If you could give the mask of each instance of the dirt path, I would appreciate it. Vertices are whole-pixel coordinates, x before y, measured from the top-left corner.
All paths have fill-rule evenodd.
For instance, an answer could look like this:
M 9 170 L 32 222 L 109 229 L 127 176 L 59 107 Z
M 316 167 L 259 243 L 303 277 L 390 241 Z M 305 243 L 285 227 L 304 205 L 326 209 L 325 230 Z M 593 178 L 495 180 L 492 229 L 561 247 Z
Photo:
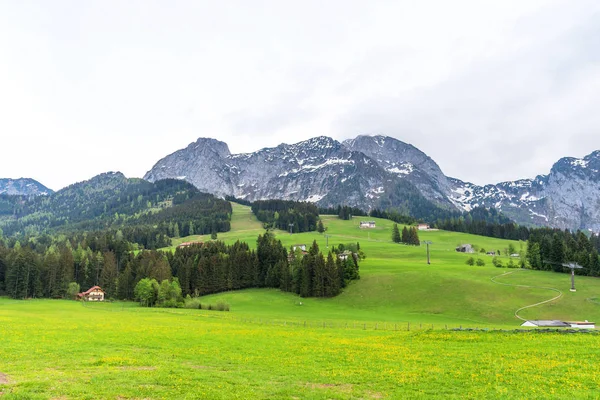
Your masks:
M 500 285 L 516 287 L 529 288 L 541 289 L 550 290 L 558 293 L 558 295 L 550 299 L 540 302 L 522 307 L 516 310 L 514 314 L 517 318 L 523 321 L 528 321 L 525 319 L 518 315 L 520 311 L 530 308 L 534 307 L 554 301 L 559 299 L 564 293 L 558 289 L 554 288 L 546 287 L 535 286 L 525 285 L 519 285 L 513 284 L 503 283 L 496 281 L 496 277 L 497 278 L 511 274 L 516 271 L 509 271 L 497 276 L 492 277 L 491 280 L 492 282 Z
M 7 384 L 9 383 L 9 379 L 8 378 L 5 374 L 1 373 L 0 374 L 0 384 Z

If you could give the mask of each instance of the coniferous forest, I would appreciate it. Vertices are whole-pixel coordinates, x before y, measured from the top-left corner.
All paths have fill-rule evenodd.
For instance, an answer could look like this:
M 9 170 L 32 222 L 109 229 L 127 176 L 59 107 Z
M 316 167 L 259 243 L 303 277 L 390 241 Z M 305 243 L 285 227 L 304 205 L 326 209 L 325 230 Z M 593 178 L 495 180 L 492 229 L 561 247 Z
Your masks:
M 268 228 L 275 228 L 288 231 L 291 229 L 292 233 L 297 233 L 313 231 L 317 230 L 317 222 L 319 218 L 319 212 L 318 208 L 314 203 L 280 200 L 262 200 L 253 202 L 251 208 L 258 220 L 262 222 Z
M 329 297 L 337 295 L 350 281 L 359 278 L 358 263 L 361 252 L 357 250 L 358 245 L 349 245 L 346 249 L 354 249 L 343 254 L 344 245 L 324 255 L 315 242 L 305 254 L 299 250 L 287 249 L 268 232 L 258 237 L 256 250 L 251 250 L 246 243 L 238 242 L 228 245 L 218 241 L 178 248 L 174 253 L 151 250 L 132 252 L 134 245 L 126 240 L 119 232 L 115 234 L 83 234 L 67 238 L 54 238 L 22 245 L 17 241 L 8 246 L 0 241 L 0 293 L 18 299 L 35 297 L 66 298 L 74 296 L 70 288 L 75 284 L 78 289 L 85 290 L 95 285 L 101 285 L 108 298 L 135 300 L 135 287 L 142 279 L 149 278 L 158 282 L 178 280 L 183 295 L 195 296 L 253 287 L 268 287 L 296 293 L 304 297 Z

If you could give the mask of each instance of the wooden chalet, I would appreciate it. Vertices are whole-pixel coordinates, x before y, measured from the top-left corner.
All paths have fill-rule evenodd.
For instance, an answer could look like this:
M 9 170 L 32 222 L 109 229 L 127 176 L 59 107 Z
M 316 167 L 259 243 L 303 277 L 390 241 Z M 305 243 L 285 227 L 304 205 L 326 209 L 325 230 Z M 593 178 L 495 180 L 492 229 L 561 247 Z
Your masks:
M 375 228 L 376 226 L 376 225 L 375 221 L 360 221 L 359 227 L 362 228 Z
M 98 286 L 93 286 L 93 287 L 84 292 L 78 294 L 78 298 L 79 298 L 85 301 L 104 301 L 105 299 L 105 292 Z

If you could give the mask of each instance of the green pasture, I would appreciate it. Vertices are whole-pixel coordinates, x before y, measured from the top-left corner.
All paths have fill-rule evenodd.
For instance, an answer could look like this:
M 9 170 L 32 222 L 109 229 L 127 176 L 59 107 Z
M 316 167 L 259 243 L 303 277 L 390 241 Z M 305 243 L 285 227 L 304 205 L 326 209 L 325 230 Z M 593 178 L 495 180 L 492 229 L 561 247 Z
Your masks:
M 314 232 L 291 235 L 287 232 L 276 230 L 275 235 L 288 247 L 295 244 L 311 244 L 315 239 L 322 251 L 326 251 L 327 235 L 329 247 L 342 243 L 359 242 L 367 257 L 360 265 L 361 279 L 350 284 L 342 294 L 332 299 L 302 299 L 297 296 L 271 289 L 253 289 L 207 296 L 205 300 L 210 303 L 226 301 L 237 315 L 267 319 L 291 319 L 305 321 L 370 322 L 427 324 L 437 326 L 502 327 L 516 327 L 522 322 L 514 316 L 514 311 L 521 307 L 554 297 L 556 293 L 545 289 L 512 287 L 495 284 L 490 279 L 506 272 L 513 272 L 496 280 L 503 283 L 556 288 L 563 291 L 563 296 L 555 302 L 522 311 L 520 316 L 530 319 L 555 319 L 600 321 L 600 304 L 592 300 L 600 297 L 600 280 L 592 277 L 576 277 L 577 293 L 569 292 L 570 278 L 568 274 L 517 269 L 497 268 L 492 265 L 492 257 L 481 253 L 469 255 L 455 252 L 456 245 L 471 244 L 487 251 L 505 251 L 511 241 L 446 231 L 419 231 L 420 240 L 430 240 L 431 265 L 426 264 L 426 248 L 396 244 L 391 241 L 393 222 L 389 220 L 357 217 L 347 222 L 326 214 L 322 218 L 327 229 L 325 235 Z M 219 240 L 230 242 L 241 240 L 255 247 L 257 235 L 264 232 L 261 222 L 256 220 L 248 207 L 233 203 L 232 228 L 230 232 L 219 234 Z M 362 230 L 358 227 L 361 219 L 376 220 L 376 228 Z M 464 261 L 471 256 L 485 260 L 485 266 L 467 266 Z M 210 236 L 192 236 L 179 241 L 209 241 Z M 526 250 L 526 243 L 511 242 L 519 253 Z M 503 255 L 501 259 L 506 265 L 510 258 Z
M 206 296 L 200 301 L 213 304 L 223 300 L 230 305 L 231 312 L 178 309 L 147 309 L 132 303 L 85 304 L 67 300 L 40 300 L 18 301 L 0 298 L 0 395 L 1 399 L 256 399 L 507 398 L 600 398 L 600 375 L 595 371 L 600 352 L 600 338 L 595 331 L 580 334 L 535 331 L 513 332 L 522 322 L 513 315 L 516 309 L 551 298 L 557 293 L 545 288 L 556 288 L 564 294 L 556 301 L 522 311 L 521 316 L 531 319 L 600 320 L 600 279 L 576 276 L 577 292 L 569 292 L 570 278 L 568 274 L 493 267 L 489 255 L 472 255 L 485 260 L 485 266 L 467 266 L 464 261 L 470 256 L 453 251 L 457 245 L 468 243 L 490 251 L 507 249 L 509 241 L 442 231 L 419 232 L 421 240 L 431 240 L 431 266 L 426 263 L 426 248 L 391 243 L 392 221 L 376 219 L 376 229 L 358 229 L 359 218 L 344 222 L 333 216 L 323 216 L 330 246 L 358 241 L 367 258 L 360 263 L 361 279 L 350 284 L 341 295 L 330 299 L 303 298 L 273 289 L 252 289 Z M 240 239 L 255 247 L 257 234 L 265 232 L 247 207 L 235 204 L 231 231 L 218 236 L 229 243 Z M 291 235 L 282 231 L 274 232 L 285 245 L 317 243 L 326 252 L 326 236 L 315 232 Z M 174 242 L 211 240 L 204 236 L 191 236 Z M 521 243 L 512 243 L 521 252 Z
M 596 334 L 518 333 L 494 331 L 458 332 L 439 329 L 383 330 L 274 324 L 240 319 L 235 314 L 195 310 L 144 309 L 127 304 L 95 304 L 86 306 L 74 301 L 48 300 L 14 301 L 0 298 L 0 396 L 4 399 L 301 399 L 496 398 L 595 398 L 599 396 L 600 378 L 596 371 L 600 348 L 599 338 Z

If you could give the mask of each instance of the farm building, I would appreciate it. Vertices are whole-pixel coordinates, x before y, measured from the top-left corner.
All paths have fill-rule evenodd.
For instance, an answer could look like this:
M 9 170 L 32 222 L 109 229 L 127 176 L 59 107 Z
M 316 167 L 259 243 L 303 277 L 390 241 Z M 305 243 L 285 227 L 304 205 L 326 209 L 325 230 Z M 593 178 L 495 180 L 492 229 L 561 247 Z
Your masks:
M 490 251 L 486 253 L 486 254 L 490 256 L 494 256 L 497 254 L 493 251 Z
M 288 262 L 292 262 L 295 258 L 296 257 L 296 253 L 297 252 L 293 251 L 288 254 Z M 303 250 L 301 250 L 300 253 L 300 258 L 303 258 L 306 254 L 307 256 L 308 252 Z
M 474 251 L 471 244 L 463 244 L 459 246 L 456 249 L 457 252 L 468 253 L 473 253 Z
M 195 245 L 203 245 L 203 242 L 197 241 L 193 242 L 185 242 L 178 245 L 177 248 L 181 248 L 190 246 Z
M 86 301 L 104 301 L 105 297 L 105 292 L 98 286 L 94 286 L 86 291 L 78 294 L 78 297 Z
M 571 321 L 549 320 L 529 320 L 524 322 L 521 326 L 534 327 L 563 327 L 568 328 L 591 329 L 595 329 L 595 323 L 587 321 Z
M 571 326 L 567 323 L 563 321 L 557 320 L 529 320 L 524 322 L 521 326 L 532 327 L 569 327 Z
M 590 322 L 586 320 L 587 321 L 570 321 L 566 322 L 573 328 L 588 329 L 595 329 L 595 324 L 594 322 Z
M 360 223 L 359 227 L 362 228 L 375 228 L 376 226 L 376 225 L 375 221 L 360 221 Z
M 418 224 L 417 228 L 419 229 L 417 230 L 429 230 L 430 228 L 429 224 Z
M 295 244 L 297 245 L 293 245 L 292 248 L 293 251 L 296 251 L 296 249 L 299 249 L 303 251 L 303 252 L 306 251 L 306 245 L 304 244 Z
M 348 250 L 343 251 L 345 252 L 340 253 L 338 257 L 342 260 L 347 260 L 349 256 L 350 257 L 352 256 L 352 252 Z

